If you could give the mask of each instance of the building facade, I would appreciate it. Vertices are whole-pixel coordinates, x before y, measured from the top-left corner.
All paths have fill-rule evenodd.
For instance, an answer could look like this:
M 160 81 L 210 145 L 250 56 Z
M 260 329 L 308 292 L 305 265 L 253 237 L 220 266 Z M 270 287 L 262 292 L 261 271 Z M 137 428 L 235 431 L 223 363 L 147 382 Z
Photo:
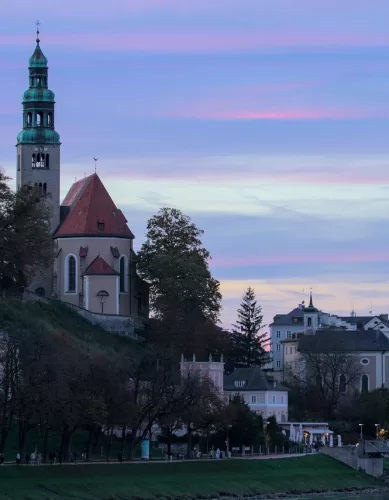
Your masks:
M 34 279 L 28 288 L 39 296 L 54 297 L 93 314 L 148 319 L 148 286 L 135 272 L 135 254 L 133 248 L 133 235 L 122 212 L 116 206 L 96 173 L 74 183 L 62 203 L 60 203 L 60 151 L 61 147 L 60 136 L 56 130 L 55 101 L 54 92 L 48 88 L 48 61 L 41 49 L 38 30 L 35 50 L 29 61 L 29 88 L 25 91 L 23 99 L 23 128 L 17 137 L 17 189 L 27 186 L 46 200 L 51 210 L 51 223 L 55 252 L 54 265 L 48 265 L 47 271 Z
M 180 366 L 181 370 L 181 374 L 196 373 L 204 377 L 208 377 L 214 384 L 219 393 L 224 396 L 227 400 L 237 395 L 241 396 L 251 410 L 261 415 L 265 419 L 274 416 L 279 423 L 288 421 L 288 390 L 275 380 L 269 377 L 258 367 L 240 368 L 236 369 L 229 375 L 224 375 L 224 366 L 223 357 L 218 362 L 211 358 L 206 362 L 197 361 L 195 357 L 191 360 L 186 360 L 182 357 Z

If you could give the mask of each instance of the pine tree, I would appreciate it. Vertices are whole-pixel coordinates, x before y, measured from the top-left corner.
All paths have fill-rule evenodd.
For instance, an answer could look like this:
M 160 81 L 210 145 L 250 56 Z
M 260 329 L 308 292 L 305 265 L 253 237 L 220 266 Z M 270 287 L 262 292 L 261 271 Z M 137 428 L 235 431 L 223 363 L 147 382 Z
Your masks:
M 244 293 L 241 305 L 237 312 L 238 318 L 237 323 L 233 328 L 231 335 L 231 351 L 230 360 L 234 367 L 240 367 L 263 366 L 270 361 L 270 354 L 267 348 L 270 344 L 270 339 L 267 333 L 261 333 L 261 330 L 267 326 L 262 324 L 263 320 L 262 310 L 261 306 L 257 304 L 254 289 L 250 287 Z

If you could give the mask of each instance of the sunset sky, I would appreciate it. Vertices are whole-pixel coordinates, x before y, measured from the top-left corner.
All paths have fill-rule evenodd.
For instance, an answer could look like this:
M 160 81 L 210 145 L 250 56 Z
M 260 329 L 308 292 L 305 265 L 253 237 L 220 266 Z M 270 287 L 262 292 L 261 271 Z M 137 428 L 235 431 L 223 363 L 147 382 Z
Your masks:
M 21 97 L 28 84 L 28 60 L 35 48 L 35 19 L 41 22 L 41 47 L 49 62 L 49 86 L 56 94 L 56 128 L 62 139 L 62 191 L 63 197 L 74 180 L 94 171 L 93 156 L 99 157 L 98 173 L 118 206 L 124 211 L 138 247 L 142 244 L 147 219 L 162 206 L 174 206 L 191 216 L 198 227 L 205 229 L 204 244 L 212 253 L 211 270 L 220 281 L 224 298 L 222 320 L 226 326 L 235 321 L 235 312 L 245 287 L 253 285 L 268 324 L 276 313 L 288 312 L 313 290 L 315 305 L 328 312 L 347 314 L 354 308 L 358 314 L 389 312 L 389 0 L 116 0 L 104 1 L 0 0 L 1 22 L 0 47 L 2 76 L 0 80 L 0 165 L 15 178 L 16 135 L 22 128 Z

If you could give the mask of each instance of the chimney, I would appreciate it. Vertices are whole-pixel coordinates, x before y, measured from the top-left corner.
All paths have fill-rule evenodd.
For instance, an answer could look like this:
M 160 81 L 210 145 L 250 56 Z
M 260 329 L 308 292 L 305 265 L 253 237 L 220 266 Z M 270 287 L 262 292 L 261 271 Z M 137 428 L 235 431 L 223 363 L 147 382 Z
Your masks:
M 298 309 L 301 310 L 303 309 L 303 305 L 301 304 L 302 303 L 298 304 Z

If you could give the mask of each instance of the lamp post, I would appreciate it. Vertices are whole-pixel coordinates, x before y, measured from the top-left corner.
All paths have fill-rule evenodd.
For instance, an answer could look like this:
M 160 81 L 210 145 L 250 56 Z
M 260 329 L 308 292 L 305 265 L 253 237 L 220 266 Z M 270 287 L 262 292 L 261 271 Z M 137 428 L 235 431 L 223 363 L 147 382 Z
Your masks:
M 379 437 L 379 424 L 375 424 L 376 430 L 376 438 L 378 441 Z
M 359 424 L 360 428 L 360 440 L 364 439 L 363 438 L 363 425 L 365 424 Z

